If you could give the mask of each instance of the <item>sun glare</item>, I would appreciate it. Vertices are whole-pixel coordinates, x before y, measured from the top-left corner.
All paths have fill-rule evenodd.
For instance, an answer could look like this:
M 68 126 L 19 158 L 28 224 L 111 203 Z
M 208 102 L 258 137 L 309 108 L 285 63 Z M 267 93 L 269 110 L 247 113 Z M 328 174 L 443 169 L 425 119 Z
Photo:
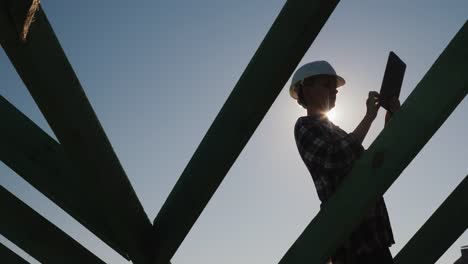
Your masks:
M 335 110 L 336 109 L 331 109 L 328 113 L 327 111 L 327 115 L 326 113 L 328 119 L 333 122 L 336 122 L 337 118 L 337 114 Z

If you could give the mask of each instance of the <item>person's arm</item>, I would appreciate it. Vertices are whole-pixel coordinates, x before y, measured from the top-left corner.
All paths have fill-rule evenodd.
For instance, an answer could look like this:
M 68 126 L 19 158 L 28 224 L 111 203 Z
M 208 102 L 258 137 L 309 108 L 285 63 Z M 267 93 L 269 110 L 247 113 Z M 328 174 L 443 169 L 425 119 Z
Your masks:
M 369 93 L 368 98 L 366 102 L 367 110 L 365 115 L 361 122 L 359 124 L 352 133 L 359 144 L 363 144 L 362 143 L 369 130 L 372 123 L 375 119 L 377 115 L 378 110 L 380 107 L 379 99 L 379 95 L 377 91 L 372 91 L 370 92 Z

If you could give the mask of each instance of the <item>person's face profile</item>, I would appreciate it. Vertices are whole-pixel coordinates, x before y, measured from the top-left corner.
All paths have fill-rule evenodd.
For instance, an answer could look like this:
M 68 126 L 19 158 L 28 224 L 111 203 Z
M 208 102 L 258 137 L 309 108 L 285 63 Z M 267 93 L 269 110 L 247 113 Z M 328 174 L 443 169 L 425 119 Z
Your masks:
M 319 76 L 304 80 L 304 85 L 303 89 L 306 102 L 317 106 L 325 111 L 329 111 L 331 109 L 335 106 L 337 90 L 337 84 L 335 78 L 330 76 Z

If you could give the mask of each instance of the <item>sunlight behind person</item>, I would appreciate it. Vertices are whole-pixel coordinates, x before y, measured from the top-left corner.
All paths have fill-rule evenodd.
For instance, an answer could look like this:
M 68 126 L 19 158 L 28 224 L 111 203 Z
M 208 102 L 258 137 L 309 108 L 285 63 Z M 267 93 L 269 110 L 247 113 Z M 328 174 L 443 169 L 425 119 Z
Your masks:
M 334 123 L 337 121 L 337 113 L 335 109 L 331 109 L 330 111 L 326 113 L 328 119 Z

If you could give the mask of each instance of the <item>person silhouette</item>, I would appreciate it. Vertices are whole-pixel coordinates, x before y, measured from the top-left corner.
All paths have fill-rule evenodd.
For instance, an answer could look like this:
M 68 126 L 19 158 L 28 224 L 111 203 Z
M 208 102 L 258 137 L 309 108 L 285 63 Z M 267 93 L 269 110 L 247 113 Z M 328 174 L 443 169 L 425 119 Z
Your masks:
M 345 84 L 344 79 L 336 74 L 332 66 L 327 61 L 317 61 L 303 65 L 294 73 L 290 89 L 290 94 L 301 106 L 307 110 L 307 115 L 299 117 L 294 128 L 294 136 L 299 153 L 312 177 L 319 198 L 322 203 L 321 208 L 328 201 L 343 179 L 350 172 L 354 162 L 361 156 L 364 150 L 362 143 L 372 123 L 375 119 L 380 106 L 379 99 L 379 93 L 371 90 L 366 101 L 367 110 L 365 116 L 353 132 L 347 133 L 328 119 L 326 115 L 335 105 L 338 88 Z M 389 247 L 395 243 L 386 206 L 382 196 L 377 202 L 367 213 L 348 238 L 344 241 L 330 258 L 329 262 L 336 264 L 368 263 L 381 264 L 394 263 Z M 392 98 L 389 103 L 391 110 L 386 112 L 385 124 L 389 121 L 392 115 L 399 109 L 400 105 L 398 98 Z

